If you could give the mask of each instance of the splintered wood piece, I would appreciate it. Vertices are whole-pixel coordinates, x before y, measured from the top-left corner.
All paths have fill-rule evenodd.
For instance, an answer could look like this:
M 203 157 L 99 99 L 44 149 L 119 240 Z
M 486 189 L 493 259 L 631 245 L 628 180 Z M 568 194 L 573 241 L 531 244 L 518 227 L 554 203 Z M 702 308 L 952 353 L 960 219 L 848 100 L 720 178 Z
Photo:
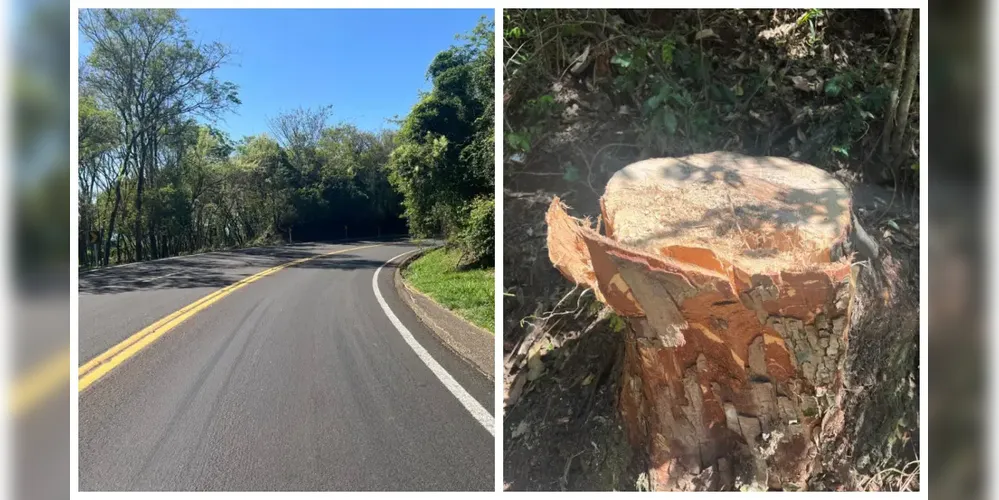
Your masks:
M 837 417 L 854 291 L 850 247 L 852 229 L 850 195 L 845 186 L 822 169 L 783 158 L 757 158 L 725 153 L 711 153 L 678 158 L 651 159 L 629 165 L 612 176 L 601 199 L 603 236 L 589 222 L 571 218 L 557 197 L 547 213 L 549 255 L 554 265 L 573 282 L 593 289 L 597 298 L 631 320 L 619 404 L 631 441 L 649 452 L 654 487 L 667 490 L 804 487 L 813 469 L 817 433 L 834 436 L 843 420 Z

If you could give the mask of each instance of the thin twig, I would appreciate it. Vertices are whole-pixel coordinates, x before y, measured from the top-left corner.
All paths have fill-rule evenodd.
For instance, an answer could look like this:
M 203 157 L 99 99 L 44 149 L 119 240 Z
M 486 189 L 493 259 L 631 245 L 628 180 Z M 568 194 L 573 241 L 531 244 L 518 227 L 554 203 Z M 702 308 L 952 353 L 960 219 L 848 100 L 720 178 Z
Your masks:
M 548 314 L 539 318 L 537 318 L 545 322 L 553 317 L 578 313 L 582 308 L 581 303 L 582 299 L 586 294 L 588 292 L 592 292 L 592 289 L 586 287 L 579 295 L 577 299 L 577 304 L 575 309 L 567 311 L 559 312 L 554 312 L 558 307 L 558 306 L 554 309 Z
M 898 185 L 897 178 L 893 167 L 888 170 L 891 172 L 893 180 L 893 188 L 892 197 L 888 205 L 882 212 L 873 226 L 877 227 L 891 209 L 894 203 L 898 189 Z
M 564 467 L 564 471 L 562 479 L 562 490 L 566 492 L 568 485 L 568 474 L 570 470 L 573 460 L 580 455 L 586 451 L 584 450 L 571 456 Z

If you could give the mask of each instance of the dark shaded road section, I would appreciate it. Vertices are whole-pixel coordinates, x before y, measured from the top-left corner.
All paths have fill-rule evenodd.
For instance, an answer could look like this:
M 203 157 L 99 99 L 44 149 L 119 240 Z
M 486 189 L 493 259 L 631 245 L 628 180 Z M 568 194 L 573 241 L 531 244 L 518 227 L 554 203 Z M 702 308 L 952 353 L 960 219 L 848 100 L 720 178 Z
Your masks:
M 494 439 L 449 392 L 403 340 L 375 299 L 372 283 L 374 271 L 394 257 L 416 247 L 405 241 L 327 256 L 291 267 L 245 286 L 184 322 L 80 394 L 79 433 L 80 490 L 494 490 Z M 80 359 L 83 363 L 151 323 L 213 291 L 268 268 L 302 257 L 379 243 L 361 242 L 340 245 L 318 244 L 224 252 L 142 263 L 80 275 Z M 396 315 L 430 354 L 487 410 L 493 412 L 493 384 L 444 348 L 399 300 L 391 283 L 393 268 L 379 274 L 379 289 Z

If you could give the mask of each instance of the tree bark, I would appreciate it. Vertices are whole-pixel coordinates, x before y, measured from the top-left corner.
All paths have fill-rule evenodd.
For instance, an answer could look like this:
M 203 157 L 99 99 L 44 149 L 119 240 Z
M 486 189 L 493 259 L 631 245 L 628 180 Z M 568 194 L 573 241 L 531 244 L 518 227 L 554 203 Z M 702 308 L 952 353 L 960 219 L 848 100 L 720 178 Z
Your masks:
M 116 219 L 121 203 L 122 198 L 121 189 L 121 184 L 122 178 L 127 174 L 129 161 L 132 159 L 132 148 L 135 142 L 133 138 L 125 148 L 121 166 L 114 181 L 115 187 L 115 199 L 112 211 L 109 220 L 109 225 L 106 237 L 106 243 L 104 255 L 104 265 L 108 267 L 111 248 L 111 243 L 115 229 Z M 120 246 L 120 239 L 119 239 L 117 260 L 120 264 L 121 259 Z M 124 119 L 125 123 L 128 123 L 127 119 Z
M 108 267 L 111 249 L 112 239 L 114 234 L 116 219 L 122 198 L 121 193 L 121 179 L 120 176 L 115 182 L 115 201 L 109 219 L 109 225 L 106 237 L 106 243 L 104 255 L 104 265 Z M 120 246 L 120 241 L 119 246 L 118 260 L 121 261 Z
M 896 118 L 897 123 L 893 133 L 891 150 L 893 158 L 892 167 L 896 168 L 904 159 L 902 154 L 903 144 L 905 139 L 911 104 L 918 77 L 919 57 L 919 40 L 918 27 L 911 39 L 911 46 L 908 60 L 905 66 L 906 70 L 905 83 L 900 100 Z
M 554 265 L 573 282 L 593 288 L 596 297 L 629 320 L 619 406 L 630 442 L 648 454 L 652 487 L 659 490 L 804 489 L 817 463 L 818 443 L 836 436 L 842 427 L 842 381 L 854 291 L 851 204 L 847 187 L 818 168 L 781 158 L 752 158 L 723 152 L 677 158 L 648 160 L 625 167 L 611 178 L 601 200 L 603 236 L 586 222 L 571 218 L 557 198 L 547 213 L 549 254 Z
M 902 86 L 903 76 L 906 70 L 906 53 L 912 17 L 912 9 L 906 9 L 901 12 L 899 32 L 896 51 L 896 68 L 890 92 L 890 97 L 886 112 L 884 130 L 882 136 L 882 156 L 887 159 L 890 149 L 898 108 L 899 96 Z
M 147 166 L 148 178 L 148 182 L 154 189 L 156 185 L 155 175 L 157 158 L 157 137 L 158 131 L 154 130 L 150 136 L 150 145 L 147 152 L 148 168 Z M 149 221 L 149 250 L 151 259 L 157 259 L 165 256 L 158 247 L 157 236 L 159 229 L 156 218 L 156 214 L 150 212 Z
M 135 232 L 135 251 L 136 261 L 143 261 L 143 249 L 142 244 L 143 240 L 142 221 L 142 201 L 144 186 L 144 174 L 147 152 L 145 142 L 140 140 L 140 151 L 137 163 L 138 171 L 135 209 L 136 207 Z

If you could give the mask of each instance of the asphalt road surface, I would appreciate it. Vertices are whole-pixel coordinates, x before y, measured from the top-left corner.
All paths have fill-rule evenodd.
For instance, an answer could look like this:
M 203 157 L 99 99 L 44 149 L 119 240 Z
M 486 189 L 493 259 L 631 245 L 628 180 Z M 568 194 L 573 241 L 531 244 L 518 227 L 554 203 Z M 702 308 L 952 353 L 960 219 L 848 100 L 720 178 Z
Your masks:
M 240 250 L 153 261 L 80 275 L 80 364 L 93 359 L 156 321 L 213 292 L 272 267 L 298 259 L 344 250 L 280 270 L 242 287 L 200 311 L 118 365 L 79 394 L 79 489 L 84 490 L 488 490 L 494 490 L 494 438 L 408 344 L 376 299 L 372 276 L 389 260 L 416 247 L 407 242 L 356 242 L 339 244 L 305 244 L 276 248 Z M 478 404 L 493 413 L 493 384 L 442 346 L 399 299 L 392 284 L 393 263 L 378 275 L 378 286 L 386 304 L 415 339 Z

